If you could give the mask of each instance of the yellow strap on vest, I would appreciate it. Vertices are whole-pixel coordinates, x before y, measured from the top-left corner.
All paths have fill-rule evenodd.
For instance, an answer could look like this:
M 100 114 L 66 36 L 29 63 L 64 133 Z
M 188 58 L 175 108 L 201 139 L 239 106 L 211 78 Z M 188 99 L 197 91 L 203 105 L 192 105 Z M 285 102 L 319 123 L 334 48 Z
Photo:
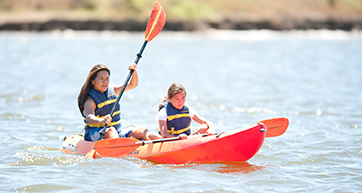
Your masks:
M 119 111 L 115 111 L 112 116 L 116 116 L 114 115 L 120 114 L 120 109 Z M 96 117 L 99 118 L 103 119 L 105 116 L 100 117 L 98 114 Z M 83 118 L 86 122 L 86 118 L 84 117 Z
M 111 99 L 113 100 L 108 100 L 101 103 L 97 104 L 97 106 L 99 109 L 105 106 L 116 102 L 116 99 Z
M 98 127 L 96 128 L 104 127 L 104 124 L 97 124 L 99 125 L 94 124 L 85 124 L 85 127 L 88 125 L 88 126 L 93 127 Z M 111 122 L 110 124 L 107 125 L 109 126 L 113 126 L 119 124 L 120 124 L 121 120 L 115 122 Z M 120 109 L 119 111 L 115 111 L 112 116 L 119 114 L 120 114 Z M 103 119 L 105 116 L 100 117 L 98 114 L 96 117 L 99 118 Z M 84 120 L 86 121 L 87 120 L 84 116 Z
M 97 124 L 99 125 L 93 124 L 85 124 L 91 127 L 101 128 L 105 126 L 105 124 Z M 119 124 L 120 124 L 121 121 L 119 120 L 120 121 L 112 122 L 106 126 L 109 126 L 107 127 L 113 126 Z
M 175 131 L 173 126 L 172 128 L 171 126 L 171 130 L 167 130 L 168 133 L 173 134 L 180 134 L 190 129 L 190 125 L 189 127 L 179 130 Z
M 112 116 L 114 116 L 118 114 L 120 114 L 120 110 L 116 111 L 115 111 Z
M 190 115 L 188 114 L 177 114 L 173 115 L 167 116 L 168 121 L 170 121 L 174 119 L 186 117 L 190 117 Z

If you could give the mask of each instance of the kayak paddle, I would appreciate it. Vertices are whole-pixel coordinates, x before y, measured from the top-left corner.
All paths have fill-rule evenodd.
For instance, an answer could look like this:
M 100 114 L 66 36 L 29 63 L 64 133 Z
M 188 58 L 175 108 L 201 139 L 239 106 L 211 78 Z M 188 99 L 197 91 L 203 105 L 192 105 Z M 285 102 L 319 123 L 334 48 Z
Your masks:
M 98 141 L 94 144 L 95 151 L 101 156 L 104 157 L 124 157 L 121 155 L 126 155 L 131 152 L 138 148 L 138 147 L 142 145 L 142 143 L 139 146 L 138 143 L 143 142 L 133 138 L 117 138 L 113 139 L 109 139 Z
M 283 117 L 279 118 L 274 118 L 261 121 L 259 122 L 262 123 L 267 127 L 266 137 L 274 137 L 282 135 L 287 129 L 287 128 L 289 124 L 289 120 L 286 118 Z
M 160 3 L 156 2 L 155 3 L 148 21 L 145 34 L 145 40 L 134 62 L 137 65 L 139 60 L 142 56 L 142 54 L 148 42 L 149 42 L 157 36 L 163 28 L 165 24 L 166 20 L 166 16 L 163 8 Z M 127 85 L 131 78 L 134 71 L 132 70 L 131 69 L 118 96 L 116 100 L 115 104 L 118 104 L 122 96 Z M 107 127 L 107 123 L 99 133 L 100 135 L 99 141 L 103 136 Z M 115 110 L 116 105 L 114 105 L 111 111 L 110 115 L 112 116 Z

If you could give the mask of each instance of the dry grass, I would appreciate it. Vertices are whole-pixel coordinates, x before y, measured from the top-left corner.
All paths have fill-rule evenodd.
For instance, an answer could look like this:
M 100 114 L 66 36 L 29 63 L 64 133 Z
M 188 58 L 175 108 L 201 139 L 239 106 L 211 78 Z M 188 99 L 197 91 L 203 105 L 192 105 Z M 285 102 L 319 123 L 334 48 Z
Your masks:
M 281 22 L 288 20 L 298 21 L 301 20 L 324 20 L 332 18 L 336 20 L 362 20 L 362 0 L 157 0 L 163 5 L 169 21 L 180 21 L 201 20 L 220 21 L 225 19 L 243 21 L 259 21 L 264 20 L 268 21 Z M 139 21 L 147 20 L 154 1 L 146 0 L 47 0 L 0 0 L 0 17 L 3 23 L 10 20 L 18 21 L 27 20 L 69 19 L 72 20 L 97 19 L 102 20 L 122 20 L 131 19 Z

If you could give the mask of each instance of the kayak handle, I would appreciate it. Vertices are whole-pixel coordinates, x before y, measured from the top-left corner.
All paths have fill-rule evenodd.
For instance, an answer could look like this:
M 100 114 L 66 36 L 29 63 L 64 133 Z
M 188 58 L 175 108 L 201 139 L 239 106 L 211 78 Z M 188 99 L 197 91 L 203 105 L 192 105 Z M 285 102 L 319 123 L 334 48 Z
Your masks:
M 257 124 L 261 127 L 260 131 L 262 132 L 266 132 L 265 127 L 265 125 L 261 123 L 259 123 Z

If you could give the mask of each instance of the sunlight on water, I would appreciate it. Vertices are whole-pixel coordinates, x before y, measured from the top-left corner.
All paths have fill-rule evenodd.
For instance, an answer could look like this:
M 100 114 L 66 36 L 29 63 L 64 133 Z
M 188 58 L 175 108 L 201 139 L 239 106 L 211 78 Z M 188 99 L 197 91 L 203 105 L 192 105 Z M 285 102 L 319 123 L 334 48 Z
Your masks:
M 264 41 L 281 39 L 298 40 L 336 40 L 340 41 L 343 40 L 347 40 L 351 38 L 362 38 L 362 31 L 355 31 L 351 32 L 339 30 L 334 31 L 328 30 L 308 30 L 300 31 L 294 30 L 282 32 L 278 31 L 266 30 L 249 30 L 245 31 L 223 30 L 213 30 L 211 29 L 197 35 L 209 37 L 213 39 L 226 40 L 231 40 L 254 41 Z M 174 33 L 166 33 L 161 38 L 167 38 L 180 40 L 189 40 L 190 37 L 184 32 Z M 189 33 L 193 36 L 195 34 Z
M 260 113 L 263 112 L 261 113 L 272 114 L 277 114 L 277 112 L 271 110 L 265 109 L 258 107 L 253 107 L 245 109 L 246 108 L 239 108 L 237 107 L 233 109 L 232 112 L 235 112 L 242 113 L 246 112 L 250 114 Z

